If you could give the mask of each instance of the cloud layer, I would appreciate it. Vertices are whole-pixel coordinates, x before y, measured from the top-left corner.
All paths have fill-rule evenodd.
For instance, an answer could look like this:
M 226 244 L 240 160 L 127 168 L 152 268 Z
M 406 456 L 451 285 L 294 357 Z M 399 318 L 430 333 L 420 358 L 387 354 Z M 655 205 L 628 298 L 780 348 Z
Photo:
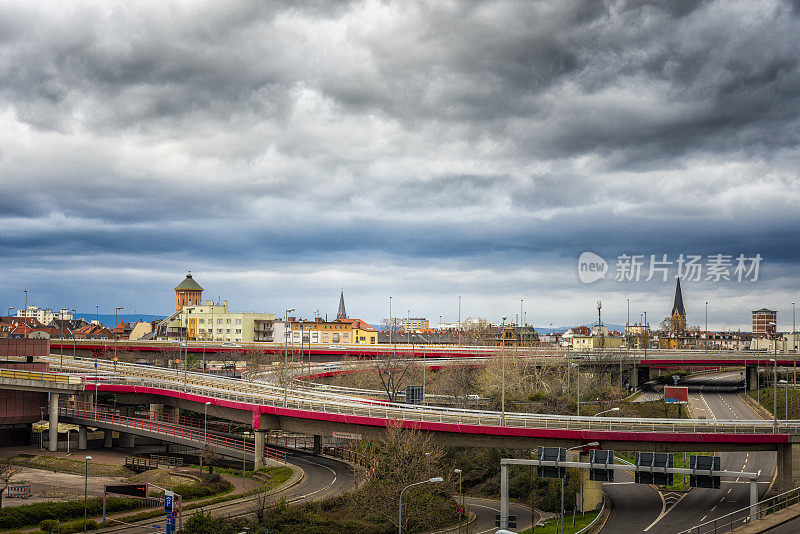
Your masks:
M 800 8 L 796 2 L 595 1 L 539 2 L 243 2 L 141 3 L 107 2 L 0 2 L 0 263 L 7 275 L 0 282 L 0 297 L 17 306 L 24 286 L 45 306 L 126 305 L 154 313 L 169 311 L 169 293 L 187 268 L 196 272 L 211 293 L 224 293 L 236 309 L 335 311 L 337 288 L 344 284 L 354 303 L 347 308 L 373 321 L 387 314 L 383 302 L 394 294 L 412 314 L 452 318 L 457 294 L 469 295 L 469 312 L 490 317 L 514 313 L 520 298 L 527 299 L 535 324 L 591 320 L 591 304 L 598 298 L 621 303 L 635 295 L 639 308 L 669 308 L 672 285 L 578 284 L 575 269 L 576 256 L 588 249 L 610 258 L 622 253 L 761 254 L 765 259 L 762 281 L 748 285 L 692 285 L 685 290 L 723 301 L 716 323 L 747 325 L 749 309 L 768 305 L 785 311 L 797 293 L 798 235 L 800 104 Z

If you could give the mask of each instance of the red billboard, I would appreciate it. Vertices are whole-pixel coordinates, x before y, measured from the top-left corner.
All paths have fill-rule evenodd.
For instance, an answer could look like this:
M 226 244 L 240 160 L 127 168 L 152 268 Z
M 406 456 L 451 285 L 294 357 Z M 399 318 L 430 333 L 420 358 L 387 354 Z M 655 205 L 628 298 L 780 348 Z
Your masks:
M 665 403 L 685 404 L 688 403 L 688 388 L 684 386 L 664 386 L 664 399 Z

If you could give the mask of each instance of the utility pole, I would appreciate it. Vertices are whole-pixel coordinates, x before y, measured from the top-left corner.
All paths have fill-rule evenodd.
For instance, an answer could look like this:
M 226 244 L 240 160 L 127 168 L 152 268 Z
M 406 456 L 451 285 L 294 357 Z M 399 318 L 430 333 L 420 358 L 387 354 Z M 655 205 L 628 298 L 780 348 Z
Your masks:
M 461 333 L 462 329 L 461 316 L 461 296 L 459 296 L 458 299 L 458 346 L 461 347 Z

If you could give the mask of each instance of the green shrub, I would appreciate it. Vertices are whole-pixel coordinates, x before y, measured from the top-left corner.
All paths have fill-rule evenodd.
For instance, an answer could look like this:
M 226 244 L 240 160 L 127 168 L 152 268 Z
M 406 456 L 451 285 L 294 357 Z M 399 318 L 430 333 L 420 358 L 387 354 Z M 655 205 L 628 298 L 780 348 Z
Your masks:
M 83 526 L 82 519 L 84 512 L 84 501 L 56 501 L 50 502 L 16 506 L 0 509 L 0 529 L 9 529 L 32 525 L 40 525 L 42 521 L 56 517 L 65 520 L 81 518 L 81 530 Z M 138 500 L 110 497 L 107 500 L 107 513 L 111 513 L 139 508 L 141 504 Z M 89 516 L 97 516 L 102 514 L 102 499 L 97 497 L 87 500 L 87 510 Z

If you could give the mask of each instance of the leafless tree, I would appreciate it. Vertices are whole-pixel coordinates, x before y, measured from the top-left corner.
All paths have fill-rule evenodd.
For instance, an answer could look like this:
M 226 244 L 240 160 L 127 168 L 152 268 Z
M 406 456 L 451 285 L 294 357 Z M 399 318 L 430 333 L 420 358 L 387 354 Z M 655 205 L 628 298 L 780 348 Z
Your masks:
M 395 402 L 398 392 L 407 385 L 415 363 L 411 360 L 398 358 L 396 354 L 392 352 L 377 356 L 375 363 L 375 367 L 383 390 L 387 395 L 390 402 Z
M 0 461 L 0 510 L 2 507 L 2 498 L 3 494 L 11 483 L 14 477 L 20 472 L 20 468 L 11 463 L 9 458 L 5 458 Z

